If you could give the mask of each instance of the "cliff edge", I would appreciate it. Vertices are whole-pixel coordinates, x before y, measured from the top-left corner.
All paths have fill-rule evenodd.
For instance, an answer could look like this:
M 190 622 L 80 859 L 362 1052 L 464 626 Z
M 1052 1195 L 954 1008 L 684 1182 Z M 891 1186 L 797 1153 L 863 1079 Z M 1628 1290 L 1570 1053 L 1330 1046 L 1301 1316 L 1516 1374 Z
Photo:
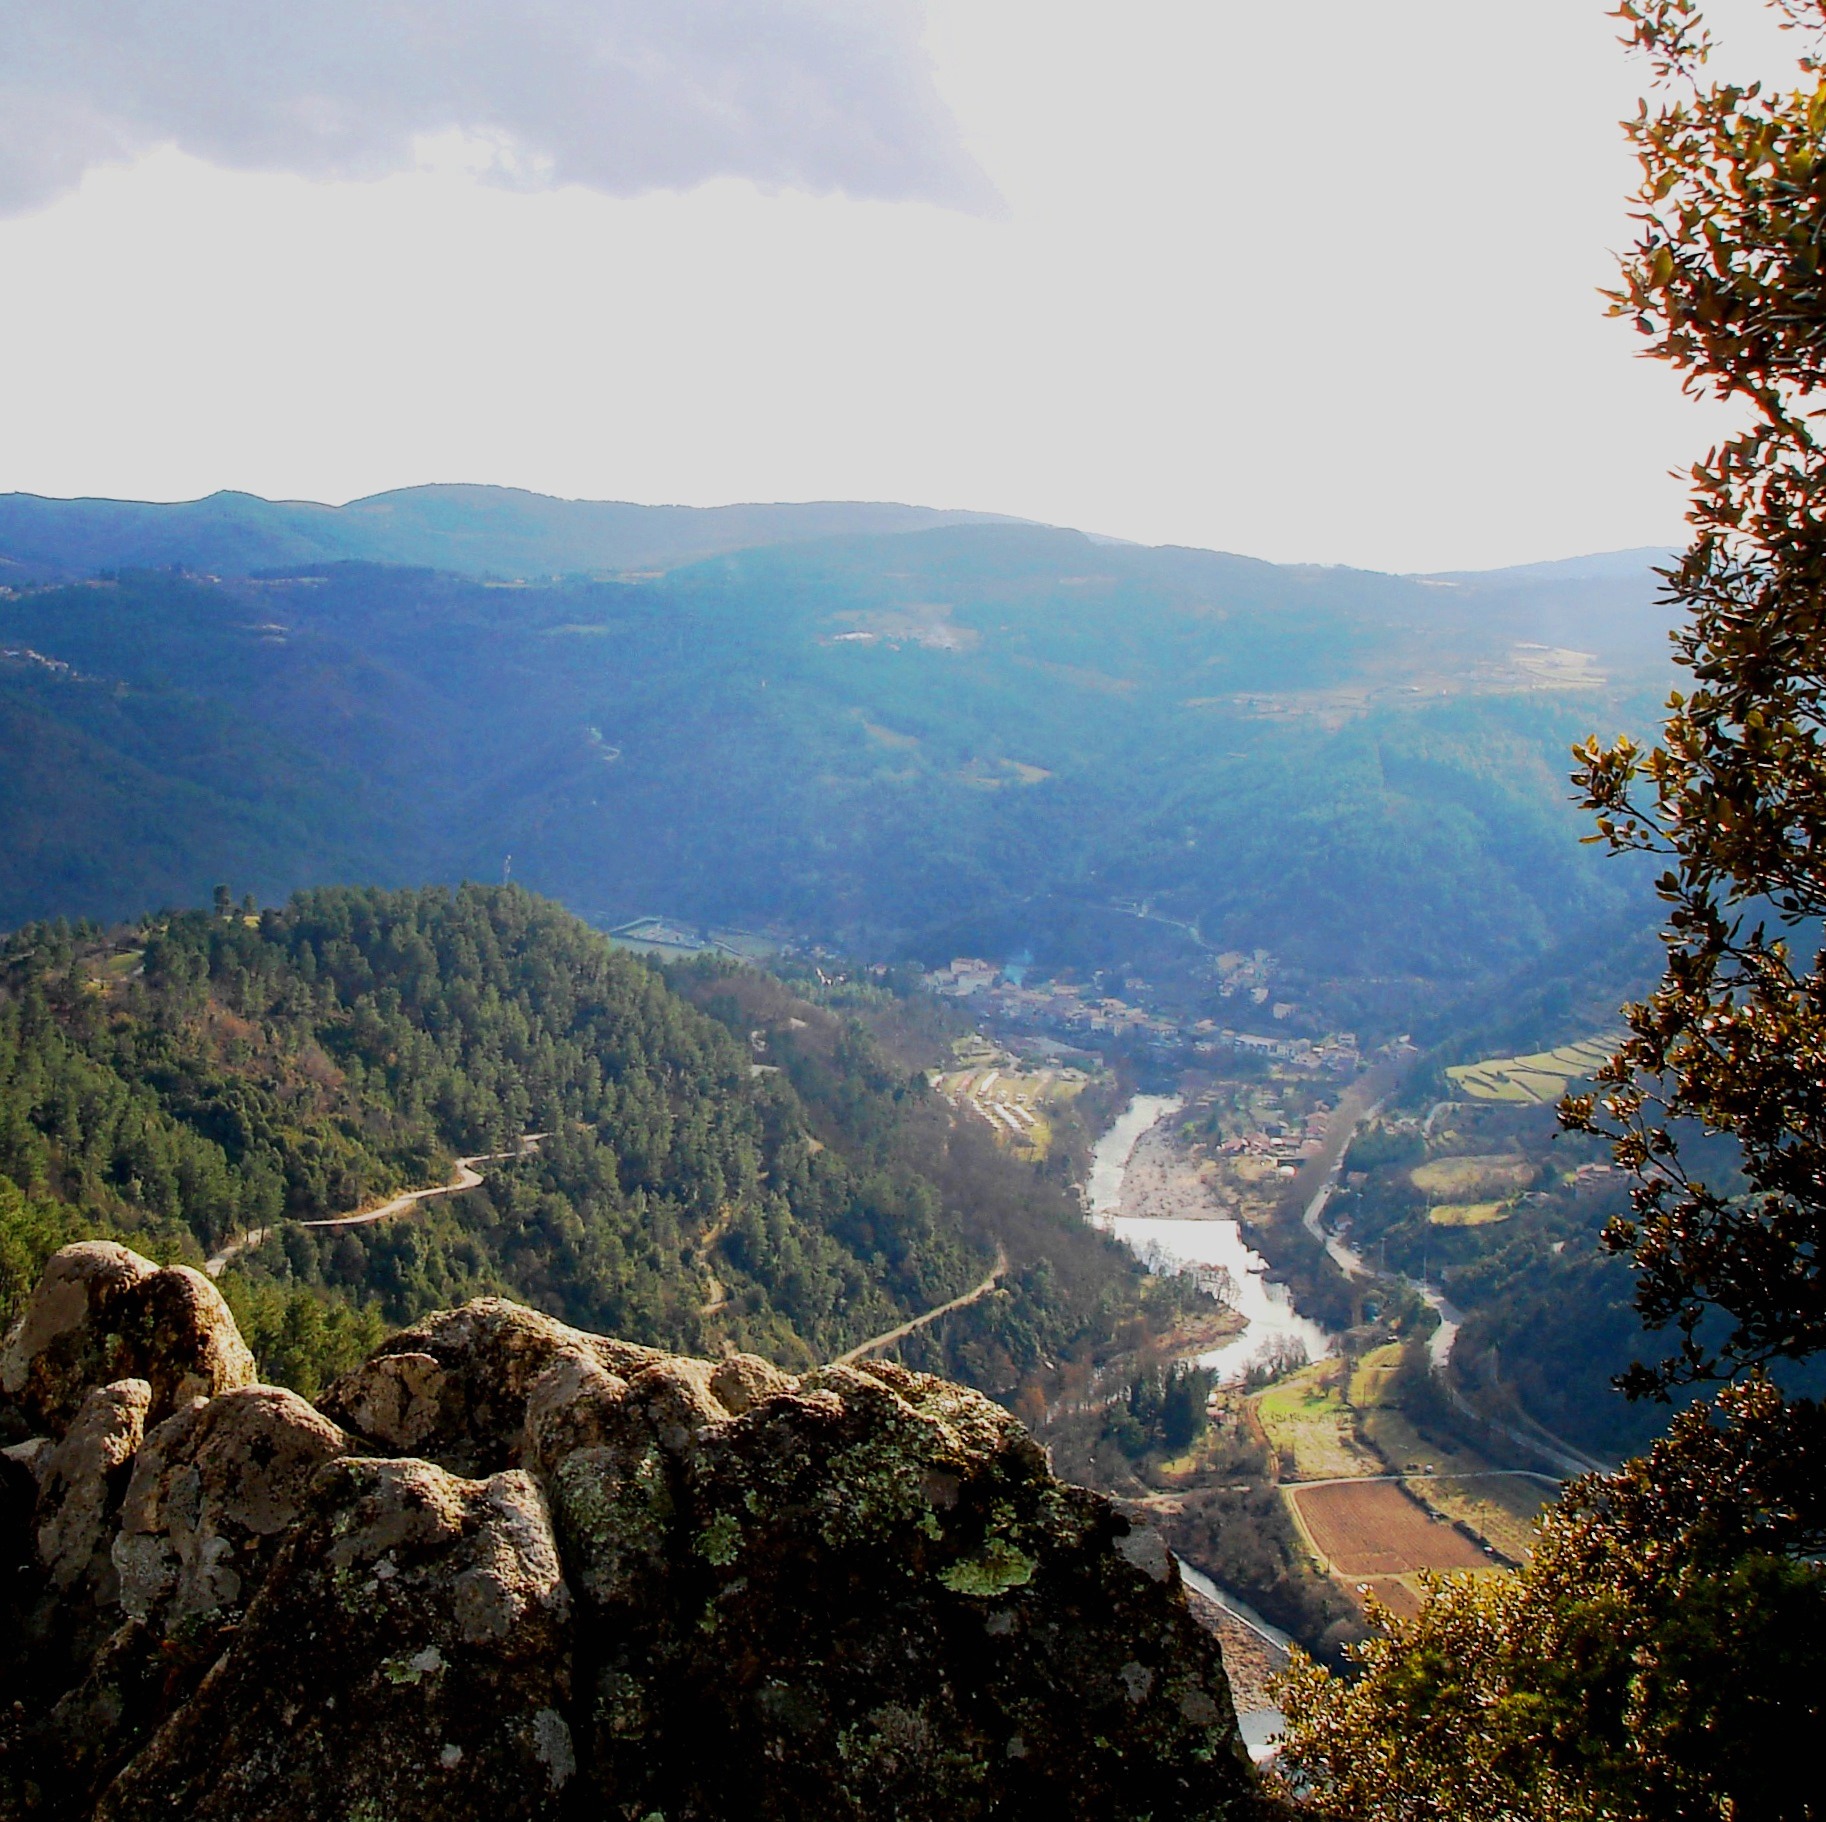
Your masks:
M 754 1356 L 696 1360 L 589 1335 L 502 1300 L 482 1299 L 396 1335 L 313 1405 L 256 1381 L 253 1361 L 209 1280 L 104 1242 L 57 1253 L 0 1360 L 0 1813 L 10 1817 L 370 1822 L 581 1817 L 650 1818 L 1219 1818 L 1254 1816 L 1257 1802 L 1217 1645 L 1188 1612 L 1171 1556 L 1100 1497 L 1058 1481 L 1021 1425 L 977 1393 L 877 1361 L 788 1377 Z

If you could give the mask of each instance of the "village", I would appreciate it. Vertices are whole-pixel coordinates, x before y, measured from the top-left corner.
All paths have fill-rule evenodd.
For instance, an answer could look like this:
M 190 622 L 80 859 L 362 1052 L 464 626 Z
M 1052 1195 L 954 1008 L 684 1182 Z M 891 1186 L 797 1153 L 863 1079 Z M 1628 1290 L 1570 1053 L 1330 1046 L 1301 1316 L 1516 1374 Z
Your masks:
M 976 1028 L 952 1040 L 950 1062 L 927 1072 L 933 1087 L 955 1105 L 984 1119 L 1005 1147 L 1037 1161 L 1050 1152 L 1054 1112 L 1094 1083 L 1111 1080 L 1111 1051 L 1168 1071 L 1185 1104 L 1172 1125 L 1224 1212 L 1248 1216 L 1264 1211 L 1283 1185 L 1324 1148 L 1329 1116 L 1343 1087 L 1365 1064 L 1352 1033 L 1333 1033 L 1321 1039 L 1238 1032 L 1205 1017 L 1187 1025 L 1066 981 L 1030 987 L 990 964 L 963 957 L 925 977 L 928 990 L 967 1009 Z
M 1056 1035 L 1107 1041 L 1129 1039 L 1155 1051 L 1189 1051 L 1188 1061 L 1237 1053 L 1286 1062 L 1304 1070 L 1330 1072 L 1348 1079 L 1363 1066 L 1355 1033 L 1334 1032 L 1318 1037 L 1238 1029 L 1209 1016 L 1187 1021 L 1134 1002 L 1151 997 L 1148 982 L 1132 973 L 1121 981 L 1131 1001 L 1061 973 L 1034 985 L 1027 984 L 1028 967 L 962 956 L 924 975 L 926 989 L 942 997 L 964 1002 L 982 1019 Z M 1225 951 L 1212 958 L 1213 990 L 1219 999 L 1241 998 L 1247 1005 L 1263 1009 L 1272 1021 L 1285 1024 L 1301 1011 L 1293 1001 L 1272 999 L 1273 956 L 1259 948 L 1251 954 Z

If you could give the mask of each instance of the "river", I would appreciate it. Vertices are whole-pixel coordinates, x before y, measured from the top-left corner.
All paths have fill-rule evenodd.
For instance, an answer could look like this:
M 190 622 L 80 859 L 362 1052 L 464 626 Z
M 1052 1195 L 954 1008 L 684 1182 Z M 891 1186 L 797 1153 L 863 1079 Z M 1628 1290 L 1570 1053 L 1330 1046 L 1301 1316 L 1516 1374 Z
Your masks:
M 1268 1262 L 1244 1243 L 1236 1220 L 1122 1213 L 1124 1182 L 1139 1142 L 1161 1120 L 1184 1106 L 1178 1096 L 1137 1095 L 1094 1149 L 1088 1195 L 1092 1222 L 1123 1240 L 1151 1269 L 1194 1264 L 1221 1266 L 1228 1272 L 1233 1287 L 1230 1304 L 1246 1323 L 1242 1331 L 1220 1347 L 1197 1356 L 1197 1364 L 1215 1371 L 1220 1384 L 1240 1383 L 1254 1366 L 1275 1353 L 1312 1360 L 1331 1352 L 1334 1340 L 1321 1326 L 1296 1312 L 1286 1286 L 1268 1281 Z
M 1182 1109 L 1179 1096 L 1136 1095 L 1095 1148 L 1087 1196 L 1092 1223 L 1122 1239 L 1152 1270 L 1177 1263 L 1221 1264 L 1231 1274 L 1233 1307 L 1245 1320 L 1244 1330 L 1220 1347 L 1197 1356 L 1197 1364 L 1216 1371 L 1220 1383 L 1237 1383 L 1268 1353 L 1296 1348 L 1309 1360 L 1331 1351 L 1332 1339 L 1318 1324 L 1296 1314 L 1285 1286 L 1267 1282 L 1268 1262 L 1245 1245 L 1235 1219 L 1123 1214 L 1125 1184 L 1137 1147 L 1159 1121 Z M 1246 1604 L 1181 1559 L 1183 1580 L 1256 1634 L 1283 1663 L 1291 1640 Z M 1279 1708 L 1265 1704 L 1238 1712 L 1239 1727 L 1251 1756 L 1259 1762 L 1271 1755 L 1284 1720 Z
M 1180 1096 L 1136 1095 L 1094 1147 L 1087 1194 L 1090 1213 L 1099 1226 L 1119 1212 L 1125 1171 L 1141 1138 L 1162 1118 L 1179 1111 L 1185 1104 Z

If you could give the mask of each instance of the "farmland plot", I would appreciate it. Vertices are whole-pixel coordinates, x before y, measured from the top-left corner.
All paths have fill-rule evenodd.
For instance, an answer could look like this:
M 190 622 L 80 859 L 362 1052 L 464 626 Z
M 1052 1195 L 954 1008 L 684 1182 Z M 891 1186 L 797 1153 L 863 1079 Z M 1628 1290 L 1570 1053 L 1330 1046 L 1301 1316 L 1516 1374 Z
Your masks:
M 1431 1516 L 1392 1481 L 1363 1482 L 1287 1488 L 1287 1493 L 1312 1541 L 1340 1579 L 1355 1580 L 1411 1574 L 1424 1569 L 1447 1571 L 1490 1568 L 1490 1556 L 1450 1526 Z

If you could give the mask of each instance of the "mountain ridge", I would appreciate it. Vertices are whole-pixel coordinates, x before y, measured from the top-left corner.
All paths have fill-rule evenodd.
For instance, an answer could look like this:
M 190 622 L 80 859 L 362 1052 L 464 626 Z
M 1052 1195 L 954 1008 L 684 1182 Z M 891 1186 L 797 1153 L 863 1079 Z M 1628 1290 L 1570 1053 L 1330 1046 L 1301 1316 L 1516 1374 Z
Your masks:
M 1224 948 L 1266 946 L 1328 972 L 1471 974 L 1521 960 L 1624 884 L 1572 842 L 1565 753 L 1594 727 L 1644 729 L 1667 686 L 1666 620 L 1648 578 L 1438 585 L 1368 572 L 1291 568 L 1222 553 L 1097 544 L 1078 530 L 964 523 L 749 547 L 652 574 L 503 586 L 447 572 L 341 560 L 245 580 L 149 568 L 0 595 L 0 751 L 23 786 L 0 810 L 0 923 L 55 914 L 114 917 L 230 881 L 269 900 L 311 883 L 501 877 L 504 869 L 605 925 L 653 911 L 742 928 L 770 926 L 886 953 L 1082 952 L 1067 930 L 1115 899 L 1150 900 Z
M 10 568 L 24 580 L 61 581 L 121 568 L 181 566 L 240 576 L 324 562 L 369 561 L 511 580 L 667 567 L 741 549 L 840 535 L 878 533 L 972 523 L 1025 523 L 998 515 L 884 502 L 735 503 L 713 507 L 563 499 L 522 489 L 463 483 L 435 483 L 369 495 L 338 506 L 223 490 L 193 501 L 151 502 L 90 497 L 68 499 L 25 493 L 0 494 L 0 576 Z
M 351 560 L 434 568 L 454 574 L 526 580 L 686 563 L 768 545 L 962 525 L 1025 526 L 1078 533 L 1094 546 L 1227 556 L 1284 570 L 1387 575 L 1428 583 L 1490 585 L 1615 582 L 1639 577 L 1672 553 L 1660 546 L 1628 547 L 1477 569 L 1395 572 L 1358 564 L 1280 563 L 1173 539 L 1156 544 L 1009 514 L 890 501 L 818 500 L 791 502 L 737 501 L 712 506 L 589 499 L 494 483 L 434 482 L 381 491 L 338 504 L 224 489 L 187 501 L 149 501 L 101 495 L 57 496 L 21 490 L 0 494 L 0 575 L 10 566 L 38 580 L 70 580 L 86 562 L 96 569 L 178 564 L 245 576 L 291 564 Z M 464 511 L 480 523 L 455 523 Z

